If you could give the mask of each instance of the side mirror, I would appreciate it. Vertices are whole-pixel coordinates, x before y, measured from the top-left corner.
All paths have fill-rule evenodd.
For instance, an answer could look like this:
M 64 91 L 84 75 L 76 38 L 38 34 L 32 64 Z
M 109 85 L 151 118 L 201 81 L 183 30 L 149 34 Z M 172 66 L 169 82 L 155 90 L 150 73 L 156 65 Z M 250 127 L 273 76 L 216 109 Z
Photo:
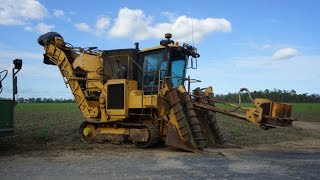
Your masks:
M 191 57 L 190 60 L 190 67 L 189 65 L 188 69 L 197 69 L 197 58 L 195 58 L 195 61 L 193 57 Z
M 14 69 L 20 70 L 22 67 L 22 60 L 20 59 L 15 59 L 14 61 L 13 59 Z

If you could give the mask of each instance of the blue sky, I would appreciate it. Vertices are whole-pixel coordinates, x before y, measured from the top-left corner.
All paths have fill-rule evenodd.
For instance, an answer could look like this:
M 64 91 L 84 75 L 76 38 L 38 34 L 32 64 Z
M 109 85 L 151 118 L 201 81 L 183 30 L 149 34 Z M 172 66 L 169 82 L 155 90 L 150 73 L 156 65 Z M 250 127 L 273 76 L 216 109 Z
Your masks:
M 320 93 L 320 35 L 319 13 L 320 1 L 310 1 L 286 0 L 278 1 L 274 0 L 250 1 L 178 1 L 144 1 L 140 0 L 132 1 L 128 0 L 114 1 L 77 1 L 73 0 L 65 1 L 57 0 L 53 1 L 47 0 L 36 1 L 32 0 L 0 0 L 0 70 L 6 69 L 11 70 L 13 58 L 20 58 L 24 60 L 23 68 L 19 74 L 19 97 L 37 97 L 72 98 L 71 92 L 66 87 L 56 67 L 42 64 L 42 58 L 43 48 L 37 44 L 38 36 L 48 31 L 55 31 L 60 33 L 66 41 L 76 46 L 97 46 L 101 49 L 133 48 L 133 43 L 139 41 L 142 48 L 158 45 L 164 33 L 169 32 L 173 33 L 173 39 L 182 42 L 192 43 L 192 22 L 194 27 L 194 37 L 195 45 L 201 55 L 198 66 L 198 70 L 189 70 L 188 74 L 203 82 L 193 85 L 203 87 L 211 85 L 216 93 L 236 92 L 242 87 L 246 87 L 252 90 L 277 89 L 295 90 L 299 93 Z M 4 80 L 4 90 L 0 97 L 11 97 L 11 76 Z

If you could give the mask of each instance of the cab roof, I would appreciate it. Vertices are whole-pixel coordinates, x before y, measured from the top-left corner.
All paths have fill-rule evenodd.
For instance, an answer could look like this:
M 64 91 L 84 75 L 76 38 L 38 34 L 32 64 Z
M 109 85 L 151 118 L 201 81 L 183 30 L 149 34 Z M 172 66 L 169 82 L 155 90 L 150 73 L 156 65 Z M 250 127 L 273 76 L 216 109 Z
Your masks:
M 166 46 L 164 46 L 158 45 L 160 46 L 156 46 L 148 48 L 143 49 L 139 52 L 146 52 L 155 50 L 162 49 L 166 48 Z M 172 47 L 179 47 L 179 45 L 174 44 L 170 44 L 167 46 Z

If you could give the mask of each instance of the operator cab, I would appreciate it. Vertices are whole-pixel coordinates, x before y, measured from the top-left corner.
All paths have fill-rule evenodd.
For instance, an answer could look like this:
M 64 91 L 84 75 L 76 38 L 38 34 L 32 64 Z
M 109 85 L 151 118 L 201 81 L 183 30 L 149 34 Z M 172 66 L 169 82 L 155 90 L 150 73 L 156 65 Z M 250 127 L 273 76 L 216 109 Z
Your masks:
M 199 55 L 194 47 L 184 43 L 183 46 L 179 46 L 179 43 L 171 40 L 172 35 L 168 33 L 165 36 L 166 39 L 160 41 L 160 46 L 144 49 L 140 51 L 138 43 L 136 43 L 136 47 L 131 49 L 123 49 L 107 50 L 102 52 L 103 66 L 103 82 L 105 83 L 110 79 L 121 79 L 136 80 L 138 83 L 138 89 L 143 90 L 145 94 L 157 94 L 160 87 L 163 82 L 171 82 L 173 87 L 177 87 L 184 84 L 189 57 L 198 58 Z
M 158 90 L 159 85 L 164 81 L 171 81 L 174 88 L 184 84 L 189 57 L 190 56 L 197 58 L 199 57 L 199 54 L 197 53 L 195 48 L 187 44 L 183 44 L 183 46 L 179 46 L 179 44 L 170 39 L 172 35 L 168 33 L 165 35 L 166 39 L 161 41 L 159 46 L 142 50 L 139 54 L 139 61 L 143 63 L 143 75 L 141 76 L 141 80 L 139 80 L 142 89 L 148 94 L 156 94 Z

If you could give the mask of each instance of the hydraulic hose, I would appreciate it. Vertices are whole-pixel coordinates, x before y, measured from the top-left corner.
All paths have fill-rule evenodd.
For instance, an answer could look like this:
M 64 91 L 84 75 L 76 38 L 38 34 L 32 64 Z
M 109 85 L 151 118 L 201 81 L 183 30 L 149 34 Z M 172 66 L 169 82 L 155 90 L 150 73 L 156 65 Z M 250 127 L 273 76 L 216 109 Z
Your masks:
M 230 112 L 234 112 L 238 110 L 240 108 L 241 102 L 241 93 L 244 91 L 246 91 L 251 102 L 254 102 L 254 100 L 252 99 L 250 91 L 246 88 L 241 88 L 238 93 L 238 104 L 236 108 L 232 110 L 230 110 Z
M 1 94 L 3 89 L 2 86 L 2 82 L 6 77 L 8 73 L 8 71 L 6 70 L 4 70 L 0 72 L 0 92 Z M 5 73 L 4 77 L 2 78 L 1 79 L 1 74 L 4 73 Z

